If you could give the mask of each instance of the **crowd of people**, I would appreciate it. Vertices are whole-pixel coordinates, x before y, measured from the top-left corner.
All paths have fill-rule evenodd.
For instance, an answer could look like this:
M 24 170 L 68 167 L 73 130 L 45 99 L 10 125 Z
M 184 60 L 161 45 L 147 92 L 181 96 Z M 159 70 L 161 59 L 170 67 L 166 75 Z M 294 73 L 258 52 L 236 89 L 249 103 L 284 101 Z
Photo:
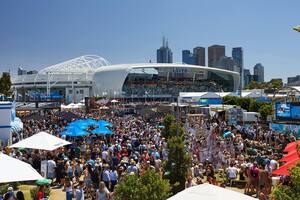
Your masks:
M 41 120 L 23 119 L 24 131 L 13 135 L 13 143 L 41 131 L 45 131 L 52 134 L 70 140 L 72 144 L 51 152 L 35 150 L 13 149 L 6 148 L 2 150 L 7 154 L 30 164 L 38 171 L 41 172 L 41 160 L 47 160 L 47 178 L 54 180 L 52 186 L 61 187 L 66 194 L 66 200 L 75 199 L 80 200 L 91 198 L 98 200 L 104 200 L 113 199 L 115 187 L 126 175 L 136 174 L 141 175 L 148 169 L 154 169 L 163 176 L 162 164 L 168 157 L 167 141 L 161 135 L 162 128 L 158 125 L 162 123 L 164 116 L 147 119 L 137 115 L 128 115 L 116 116 L 112 113 L 101 114 L 97 112 L 86 114 L 81 111 L 76 111 L 76 119 L 92 118 L 97 120 L 102 119 L 113 124 L 112 130 L 114 134 L 110 135 L 90 135 L 83 137 L 66 138 L 59 134 L 69 122 L 66 117 L 60 117 L 51 112 L 45 114 Z M 281 157 L 281 153 L 286 144 L 295 140 L 295 137 L 277 133 L 258 124 L 248 126 L 236 125 L 230 125 L 218 118 L 197 117 L 182 119 L 182 125 L 185 129 L 186 147 L 192 162 L 190 166 L 186 180 L 186 188 L 205 182 L 222 186 L 233 186 L 233 184 L 242 184 L 245 194 L 254 194 L 261 199 L 268 199 L 271 189 L 271 181 L 272 171 L 278 167 L 277 160 Z M 39 200 L 45 197 L 44 186 L 40 188 L 37 199 Z

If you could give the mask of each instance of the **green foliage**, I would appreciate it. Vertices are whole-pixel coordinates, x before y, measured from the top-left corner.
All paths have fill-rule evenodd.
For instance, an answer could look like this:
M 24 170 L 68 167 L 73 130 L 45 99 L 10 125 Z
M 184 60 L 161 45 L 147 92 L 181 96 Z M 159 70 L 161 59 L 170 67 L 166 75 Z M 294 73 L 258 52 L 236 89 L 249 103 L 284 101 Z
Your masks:
M 267 116 L 272 114 L 272 105 L 270 103 L 266 103 L 262 105 L 261 106 L 258 111 L 260 114 L 262 119 L 265 120 L 267 119 Z
M 250 107 L 251 103 L 253 100 L 250 98 L 244 98 L 236 97 L 237 104 L 235 104 L 241 107 L 241 108 L 246 110 L 248 111 Z
M 232 96 L 226 96 L 224 97 L 223 98 L 223 103 L 226 104 L 233 105 L 237 105 L 237 101 L 238 97 Z
M 251 81 L 245 88 L 246 89 L 281 89 L 283 85 L 282 79 L 272 79 L 272 80 L 268 82 L 264 82 L 260 83 L 255 81 Z
M 236 105 L 241 107 L 241 108 L 251 112 L 259 112 L 261 115 L 262 119 L 266 120 L 267 116 L 272 114 L 272 104 L 270 103 L 263 102 L 259 102 L 254 99 L 248 98 L 244 98 L 233 96 L 224 96 L 223 99 L 224 104 Z
M 13 182 L 13 183 L 2 185 L 0 187 L 0 194 L 5 194 L 8 190 L 9 187 L 13 187 L 15 189 L 13 190 L 18 190 L 18 189 L 20 185 L 20 183 L 18 182 Z
M 10 96 L 11 94 L 11 83 L 12 85 L 10 75 L 9 73 L 3 73 L 2 77 L 0 79 L 0 94 L 4 94 L 6 96 Z
M 278 185 L 273 188 L 272 193 L 272 197 L 276 200 L 291 200 L 300 199 L 300 163 L 297 163 L 297 165 L 289 170 L 291 178 L 291 183 L 288 185 Z
M 175 120 L 174 116 L 172 115 L 168 115 L 170 114 L 166 115 L 163 121 L 164 129 L 162 131 L 162 136 L 166 138 L 167 140 L 170 136 L 171 138 L 171 133 L 170 131 L 171 127 Z
M 30 195 L 33 200 L 37 200 L 37 194 L 39 190 L 39 186 L 37 187 L 33 187 L 35 188 L 30 189 Z M 45 191 L 44 189 L 45 195 L 46 197 L 50 197 L 51 189 L 49 187 L 45 187 Z
M 190 158 L 186 150 L 183 136 L 173 136 L 167 141 L 168 151 L 168 160 L 164 163 L 165 179 L 166 177 L 169 181 L 171 185 L 172 189 L 172 193 L 175 194 L 181 191 L 185 188 L 185 183 L 187 176 L 188 168 L 190 164 Z
M 169 196 L 170 186 L 170 185 L 167 180 L 162 180 L 159 175 L 158 173 L 157 173 L 153 170 L 147 170 L 144 175 L 139 177 L 138 175 L 128 175 L 116 186 L 114 194 L 114 199 L 119 200 L 165 200 Z
M 258 112 L 262 104 L 263 103 L 257 102 L 259 101 L 252 100 L 250 104 L 249 109 L 248 111 L 253 112 Z

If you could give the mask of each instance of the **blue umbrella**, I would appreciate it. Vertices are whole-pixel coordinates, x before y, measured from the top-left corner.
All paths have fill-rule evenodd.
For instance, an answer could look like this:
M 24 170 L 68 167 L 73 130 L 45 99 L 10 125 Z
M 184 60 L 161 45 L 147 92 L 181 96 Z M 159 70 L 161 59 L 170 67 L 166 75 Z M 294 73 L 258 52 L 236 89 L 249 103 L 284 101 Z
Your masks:
M 74 127 L 70 127 L 65 131 L 59 134 L 68 136 L 72 137 L 85 136 L 89 134 L 88 132 L 83 130 L 76 126 L 72 126 Z
M 98 126 L 100 127 L 95 129 L 91 132 L 94 134 L 112 134 L 113 132 L 107 128 L 103 126 Z
M 110 123 L 104 120 L 99 120 L 97 123 L 97 124 L 100 128 L 101 126 L 104 127 L 110 127 L 114 126 Z
M 87 129 L 89 125 L 88 126 L 88 122 L 87 124 L 84 120 L 76 120 L 78 121 L 71 122 L 68 127 L 72 126 L 76 126 L 82 129 Z
M 88 124 L 89 126 L 93 126 L 97 125 L 97 121 L 93 119 L 89 118 L 91 119 L 88 119 L 84 120 L 84 123 Z
M 70 124 L 64 128 L 67 130 L 68 130 L 75 127 L 83 130 L 87 129 L 89 127 L 87 125 L 75 124 Z

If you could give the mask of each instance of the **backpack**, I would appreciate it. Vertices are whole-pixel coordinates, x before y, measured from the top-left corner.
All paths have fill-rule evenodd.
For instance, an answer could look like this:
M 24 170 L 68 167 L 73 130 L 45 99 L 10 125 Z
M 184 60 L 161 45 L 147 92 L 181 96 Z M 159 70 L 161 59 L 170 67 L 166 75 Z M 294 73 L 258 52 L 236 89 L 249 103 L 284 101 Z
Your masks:
M 251 168 L 250 173 L 252 177 L 257 178 L 258 176 L 258 172 L 254 169 L 256 168 Z

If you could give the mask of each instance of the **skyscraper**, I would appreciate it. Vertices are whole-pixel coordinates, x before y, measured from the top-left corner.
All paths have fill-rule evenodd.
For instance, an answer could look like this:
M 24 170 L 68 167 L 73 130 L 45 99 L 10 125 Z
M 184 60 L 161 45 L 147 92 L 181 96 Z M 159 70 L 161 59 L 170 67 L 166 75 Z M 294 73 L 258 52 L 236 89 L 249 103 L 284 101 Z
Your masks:
M 237 47 L 232 49 L 232 57 L 238 69 L 238 71 L 240 74 L 240 84 L 241 90 L 244 86 L 244 77 L 243 73 L 244 73 L 243 67 L 244 69 L 243 58 L 243 51 L 242 47 Z
M 250 81 L 251 82 L 253 77 L 252 76 L 249 69 L 244 69 L 243 72 L 244 70 L 243 74 L 244 78 L 244 87 L 246 87 L 249 83 L 250 85 Z
M 261 63 L 257 63 L 254 67 L 254 76 L 256 76 L 257 82 L 264 82 L 264 67 Z
M 238 70 L 239 70 L 236 65 L 234 61 L 231 57 L 224 56 L 220 58 L 219 58 L 217 62 L 215 63 L 214 67 L 218 68 L 232 71 L 239 72 Z
M 168 46 L 168 41 L 164 38 L 166 37 L 163 37 L 162 48 L 161 46 L 158 50 L 157 48 L 157 63 L 171 63 L 173 62 L 172 53 L 171 49 Z
M 225 46 L 221 45 L 213 45 L 209 47 L 208 48 L 208 67 L 215 67 L 216 63 L 220 60 L 219 59 L 225 56 Z
M 197 59 L 195 55 L 196 54 L 191 53 L 190 50 L 183 50 L 182 53 L 182 62 L 186 64 L 196 65 L 197 63 Z
M 203 47 L 195 47 L 193 50 L 193 54 L 195 55 L 196 59 L 196 65 L 202 66 L 206 66 L 205 63 L 205 48 Z

